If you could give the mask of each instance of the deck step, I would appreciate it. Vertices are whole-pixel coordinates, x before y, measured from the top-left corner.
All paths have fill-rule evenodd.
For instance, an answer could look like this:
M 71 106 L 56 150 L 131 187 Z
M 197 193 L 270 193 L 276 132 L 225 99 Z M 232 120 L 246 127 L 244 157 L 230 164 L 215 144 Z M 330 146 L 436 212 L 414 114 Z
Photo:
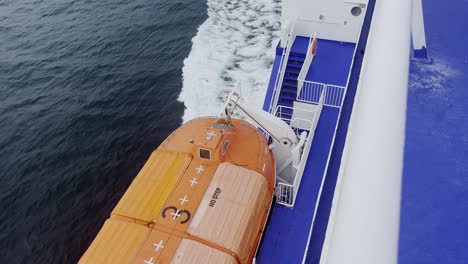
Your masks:
M 306 54 L 297 52 L 295 52 L 291 51 L 289 55 L 289 57 L 290 57 L 304 58 L 305 60 Z
M 286 80 L 297 81 L 297 77 L 298 77 L 297 75 L 285 74 L 284 79 Z
M 285 94 L 280 94 L 280 99 L 284 99 L 293 101 L 296 100 L 296 96 L 289 95 Z
M 298 76 L 298 74 L 290 73 L 286 72 L 285 76 L 288 76 L 290 78 L 294 78 L 294 80 L 297 80 Z
M 286 106 L 289 107 L 293 107 L 293 102 L 294 101 L 285 99 L 281 99 L 278 101 L 278 105 Z
M 298 75 L 300 72 L 301 71 L 294 68 L 287 68 L 286 71 L 286 73 Z
M 292 94 L 297 95 L 297 89 L 289 87 L 283 87 L 281 90 L 281 92 L 288 93 Z
M 297 85 L 297 81 L 293 81 L 285 80 L 283 82 L 283 86 L 295 87 L 296 89 Z
M 303 63 L 305 61 L 305 57 L 297 56 L 292 56 L 290 55 L 288 59 L 288 61 L 297 61 Z
M 287 65 L 288 67 L 292 67 L 295 68 L 300 69 L 302 68 L 302 64 L 294 63 L 295 62 L 290 62 L 288 61 Z

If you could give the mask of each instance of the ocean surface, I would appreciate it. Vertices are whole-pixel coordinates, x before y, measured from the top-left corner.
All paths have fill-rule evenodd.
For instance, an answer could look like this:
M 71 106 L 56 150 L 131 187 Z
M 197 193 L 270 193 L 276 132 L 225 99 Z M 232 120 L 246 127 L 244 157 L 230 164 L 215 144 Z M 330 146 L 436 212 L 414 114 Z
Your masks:
M 252 103 L 262 105 L 274 56 L 274 49 L 278 39 L 280 2 L 276 0 L 151 0 L 124 1 L 120 0 L 2 0 L 0 6 L 0 263 L 76 263 L 87 248 L 116 204 L 153 150 L 176 128 L 184 121 L 200 115 L 216 115 L 221 109 L 223 96 L 238 82 L 242 82 L 243 92 Z
M 115 205 L 150 154 L 168 134 L 181 124 L 185 105 L 177 100 L 181 90 L 183 61 L 189 55 L 197 28 L 208 18 L 206 1 L 184 0 L 135 0 L 131 1 L 111 0 L 90 1 L 86 0 L 2 0 L 0 4 L 0 252 L 0 263 L 76 263 L 97 233 Z

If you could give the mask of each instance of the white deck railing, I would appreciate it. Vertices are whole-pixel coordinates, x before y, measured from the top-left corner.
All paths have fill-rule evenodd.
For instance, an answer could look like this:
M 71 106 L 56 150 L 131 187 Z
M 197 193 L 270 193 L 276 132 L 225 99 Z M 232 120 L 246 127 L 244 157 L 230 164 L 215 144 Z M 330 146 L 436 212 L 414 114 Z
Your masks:
M 319 101 L 321 97 L 323 92 L 326 88 L 327 85 L 323 83 L 316 82 L 306 81 L 303 80 L 303 85 L 302 89 L 298 92 L 296 100 L 301 102 L 317 104 Z
M 304 129 L 308 132 L 299 163 L 289 169 L 292 173 L 282 175 L 281 170 L 277 171 L 276 202 L 289 207 L 293 207 L 295 202 L 306 164 L 313 139 L 323 105 L 334 107 L 341 107 L 343 100 L 345 89 L 344 87 L 309 81 L 304 80 L 308 71 L 314 56 L 311 51 L 316 34 L 313 34 L 310 38 L 308 50 L 305 60 L 298 77 L 298 93 L 295 101 L 313 104 L 317 107 L 312 110 L 278 105 L 279 96 L 284 77 L 287 64 L 291 49 L 296 37 L 294 24 L 291 28 L 283 50 L 268 111 L 286 122 L 295 132 L 298 136 Z M 268 140 L 271 136 L 265 131 L 260 130 Z M 294 114 L 294 111 L 302 112 L 301 118 Z M 304 113 L 306 113 L 307 118 L 304 118 Z
M 289 124 L 298 135 L 301 131 L 293 125 L 299 122 L 303 123 L 307 122 L 310 124 L 304 147 L 302 152 L 300 161 L 293 179 L 291 183 L 284 180 L 278 174 L 276 178 L 280 181 L 277 185 L 276 192 L 276 203 L 289 207 L 293 207 L 295 203 L 297 195 L 304 172 L 313 139 L 325 98 L 325 93 L 322 93 L 318 101 L 316 109 L 312 110 L 299 109 L 302 111 L 306 111 L 310 112 L 310 119 L 306 120 L 302 118 L 295 118 L 294 113 L 295 107 L 278 106 L 274 114 L 279 117 Z M 288 113 L 285 109 L 292 110 L 292 114 Z
M 345 93 L 346 87 L 340 86 L 321 83 L 317 82 L 307 81 L 303 80 L 304 84 L 297 96 L 297 101 L 303 102 L 307 103 L 318 104 L 319 101 L 322 95 L 323 91 L 325 91 L 324 101 L 324 105 L 327 106 L 341 108 L 343 101 Z

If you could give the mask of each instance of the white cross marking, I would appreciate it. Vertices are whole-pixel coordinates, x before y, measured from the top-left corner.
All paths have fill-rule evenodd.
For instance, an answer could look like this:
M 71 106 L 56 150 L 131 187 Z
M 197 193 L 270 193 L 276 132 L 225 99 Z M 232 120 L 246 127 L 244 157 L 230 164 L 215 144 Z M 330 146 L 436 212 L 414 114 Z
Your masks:
M 203 165 L 201 165 L 198 167 L 194 169 L 198 172 L 196 173 L 199 174 L 205 170 L 203 169 L 205 169 Z
M 180 202 L 181 200 L 181 205 L 185 205 L 183 204 L 189 201 L 189 199 L 188 201 L 186 194 L 183 198 L 179 198 Z
M 210 140 L 215 136 L 217 135 L 212 131 L 208 133 L 207 134 L 207 140 Z
M 144 260 L 144 263 L 147 264 L 155 264 L 153 261 L 153 257 L 152 257 L 148 260 Z
M 178 209 L 175 213 L 171 213 L 172 217 L 173 215 L 173 220 L 175 220 L 182 215 L 178 212 L 180 211 Z
M 155 247 L 155 251 L 158 252 L 159 250 L 164 248 L 163 241 L 164 240 L 160 240 L 160 242 L 158 244 L 154 243 L 153 244 Z
M 188 182 L 192 183 L 191 184 L 191 187 L 194 187 L 192 186 L 198 184 L 197 179 L 198 178 L 194 178 Z

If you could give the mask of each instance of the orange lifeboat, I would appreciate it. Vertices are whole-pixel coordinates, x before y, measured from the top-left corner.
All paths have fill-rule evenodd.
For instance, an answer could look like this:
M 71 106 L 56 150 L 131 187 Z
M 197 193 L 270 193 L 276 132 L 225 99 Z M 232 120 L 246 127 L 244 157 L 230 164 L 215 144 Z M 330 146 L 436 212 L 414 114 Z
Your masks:
M 213 118 L 199 118 L 186 123 L 169 136 L 151 156 L 114 209 L 95 239 L 81 258 L 79 263 L 137 263 L 145 264 L 194 263 L 227 263 L 238 264 L 251 263 L 256 253 L 271 205 L 275 180 L 274 157 L 264 136 L 254 127 L 242 120 L 232 119 L 229 123 L 223 119 Z

